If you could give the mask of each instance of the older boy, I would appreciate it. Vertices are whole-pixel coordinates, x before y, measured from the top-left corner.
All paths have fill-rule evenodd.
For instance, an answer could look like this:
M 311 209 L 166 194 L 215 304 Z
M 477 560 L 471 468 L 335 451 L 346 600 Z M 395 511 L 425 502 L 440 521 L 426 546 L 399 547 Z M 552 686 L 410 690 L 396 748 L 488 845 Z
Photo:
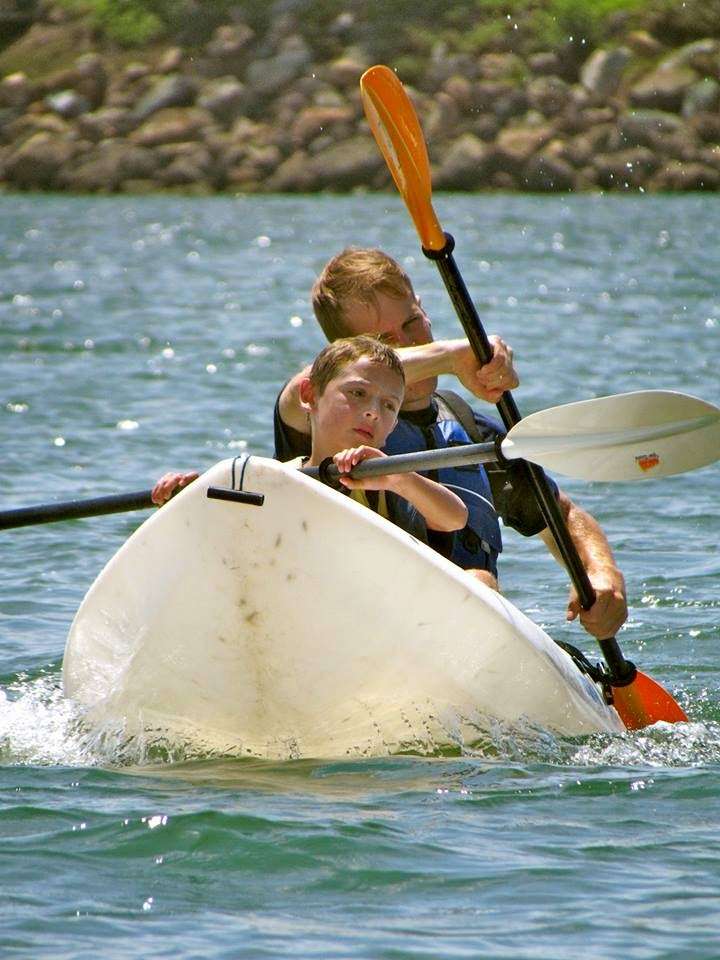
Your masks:
M 407 385 L 398 424 L 384 446 L 388 453 L 478 441 L 504 432 L 499 424 L 471 410 L 459 397 L 436 393 L 438 374 L 453 373 L 473 392 L 493 402 L 506 390 L 518 384 L 508 360 L 512 355 L 502 341 L 496 341 L 494 362 L 480 369 L 466 340 L 433 343 L 429 321 L 405 271 L 391 257 L 376 249 L 348 249 L 329 261 L 312 289 L 315 315 L 329 340 L 361 334 L 381 336 L 399 351 Z M 486 471 L 482 466 L 438 472 L 437 479 L 458 492 L 468 507 L 470 518 L 466 526 L 454 539 L 450 558 L 496 588 L 496 562 L 502 548 L 498 512 L 506 523 L 528 536 L 539 533 L 557 558 L 557 552 L 520 464 L 511 464 L 507 469 Z M 587 631 L 599 638 L 613 637 L 627 617 L 624 578 L 615 563 L 609 544 L 597 522 L 558 490 L 558 498 L 570 532 L 598 598 L 590 611 L 582 611 L 574 589 L 568 604 L 568 620 L 579 617 Z M 275 411 L 276 456 L 284 460 L 310 452 L 310 437 L 306 414 L 301 402 L 300 385 L 308 373 L 307 369 L 291 379 L 280 393 Z

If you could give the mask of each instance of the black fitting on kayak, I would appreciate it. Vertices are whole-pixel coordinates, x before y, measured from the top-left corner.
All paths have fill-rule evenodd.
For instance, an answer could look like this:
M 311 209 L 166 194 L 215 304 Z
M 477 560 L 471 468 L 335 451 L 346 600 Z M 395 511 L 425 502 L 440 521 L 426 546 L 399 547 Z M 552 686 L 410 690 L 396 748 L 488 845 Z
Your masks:
M 637 676 L 637 670 L 634 664 L 623 656 L 615 637 L 598 641 L 604 658 L 608 668 L 608 680 L 613 687 L 623 687 L 632 684 Z
M 605 667 L 599 663 L 592 663 L 582 651 L 570 643 L 556 640 L 556 644 L 568 653 L 578 669 L 595 683 L 601 686 L 605 702 L 609 705 L 613 704 L 612 686 L 609 673 Z
M 264 494 L 245 491 L 241 491 L 223 487 L 214 487 L 212 486 L 207 488 L 207 498 L 240 503 L 248 505 L 261 506 L 264 504 Z
M 339 473 L 332 457 L 326 457 L 319 465 L 317 469 L 318 473 L 318 479 L 323 483 L 337 490 L 344 488 L 339 481 Z
M 440 250 L 433 250 L 422 247 L 422 252 L 428 259 L 435 260 L 441 260 L 451 255 L 455 247 L 455 242 L 454 237 L 450 234 L 444 231 L 444 236 L 446 240 L 445 246 Z

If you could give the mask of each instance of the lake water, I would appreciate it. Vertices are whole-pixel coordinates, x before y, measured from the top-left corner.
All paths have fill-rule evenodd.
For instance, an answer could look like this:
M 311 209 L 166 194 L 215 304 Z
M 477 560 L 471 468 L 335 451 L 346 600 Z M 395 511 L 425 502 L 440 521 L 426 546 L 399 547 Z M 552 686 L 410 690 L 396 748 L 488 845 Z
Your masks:
M 0 954 L 10 957 L 357 958 L 717 958 L 720 954 L 720 540 L 719 467 L 687 475 L 636 485 L 562 483 L 604 525 L 628 581 L 631 617 L 621 637 L 624 652 L 675 694 L 690 716 L 690 724 L 571 741 L 506 736 L 455 756 L 274 763 L 218 758 L 128 766 L 82 733 L 59 682 L 64 643 L 75 610 L 96 574 L 144 516 L 134 513 L 0 533 Z M 405 263 L 433 320 L 436 337 L 457 337 L 459 330 L 434 267 L 422 257 L 404 209 L 394 197 L 302 198 L 89 198 L 0 196 L 0 508 L 141 489 L 170 467 L 203 468 L 243 450 L 270 455 L 272 406 L 278 387 L 323 345 L 307 300 L 312 280 L 327 258 L 348 243 L 380 245 Z M 651 387 L 679 389 L 720 403 L 719 199 L 713 196 L 613 197 L 440 196 L 435 207 L 459 243 L 455 254 L 487 327 L 513 343 L 522 384 L 515 396 L 523 412 L 597 395 Z M 542 546 L 510 533 L 502 563 L 502 585 L 511 600 L 554 635 L 594 653 L 592 641 L 564 620 L 566 579 Z

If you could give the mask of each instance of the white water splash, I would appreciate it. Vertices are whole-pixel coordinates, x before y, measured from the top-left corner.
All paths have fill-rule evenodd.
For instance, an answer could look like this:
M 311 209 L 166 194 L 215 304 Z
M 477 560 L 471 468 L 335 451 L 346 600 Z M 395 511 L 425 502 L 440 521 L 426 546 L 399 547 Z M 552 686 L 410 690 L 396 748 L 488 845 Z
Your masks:
M 576 750 L 569 759 L 570 764 L 592 766 L 602 765 L 627 767 L 638 766 L 663 768 L 680 767 L 699 767 L 720 763 L 720 725 L 716 722 L 695 722 L 676 724 L 660 722 L 650 727 L 612 737 L 591 737 Z
M 0 759 L 3 763 L 18 764 L 86 766 L 101 762 L 93 756 L 81 732 L 77 707 L 63 697 L 59 673 L 31 679 L 22 678 L 0 691 Z
M 207 749 L 168 738 L 162 731 L 147 730 L 142 736 L 130 736 L 121 728 L 94 730 L 85 725 L 80 707 L 63 696 L 60 672 L 33 678 L 23 677 L 0 691 L 0 762 L 5 764 L 89 767 L 97 765 L 119 767 L 216 759 L 236 754 Z M 720 723 L 712 721 L 677 724 L 658 723 L 647 729 L 617 735 L 598 734 L 579 740 L 560 738 L 534 724 L 508 726 L 497 722 L 482 730 L 464 719 L 456 730 L 445 729 L 444 742 L 407 742 L 399 746 L 402 754 L 420 756 L 463 756 L 493 761 L 536 762 L 573 766 L 648 767 L 660 768 L 699 767 L 720 763 Z

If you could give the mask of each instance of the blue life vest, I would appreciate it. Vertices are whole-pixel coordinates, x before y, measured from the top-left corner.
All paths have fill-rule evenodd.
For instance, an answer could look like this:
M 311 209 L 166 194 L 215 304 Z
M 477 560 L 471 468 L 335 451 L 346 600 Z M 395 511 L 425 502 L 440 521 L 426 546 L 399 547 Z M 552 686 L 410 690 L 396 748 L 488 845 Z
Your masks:
M 469 515 L 466 527 L 454 534 L 450 559 L 464 569 L 487 569 L 497 576 L 497 558 L 503 547 L 499 519 L 494 506 L 489 480 L 481 464 L 471 466 L 444 468 L 427 474 L 452 490 L 465 502 Z M 387 439 L 383 450 L 390 455 L 428 449 L 436 449 L 468 444 L 474 442 L 448 405 L 439 401 L 436 420 L 427 426 L 418 426 L 401 415 L 396 427 Z

